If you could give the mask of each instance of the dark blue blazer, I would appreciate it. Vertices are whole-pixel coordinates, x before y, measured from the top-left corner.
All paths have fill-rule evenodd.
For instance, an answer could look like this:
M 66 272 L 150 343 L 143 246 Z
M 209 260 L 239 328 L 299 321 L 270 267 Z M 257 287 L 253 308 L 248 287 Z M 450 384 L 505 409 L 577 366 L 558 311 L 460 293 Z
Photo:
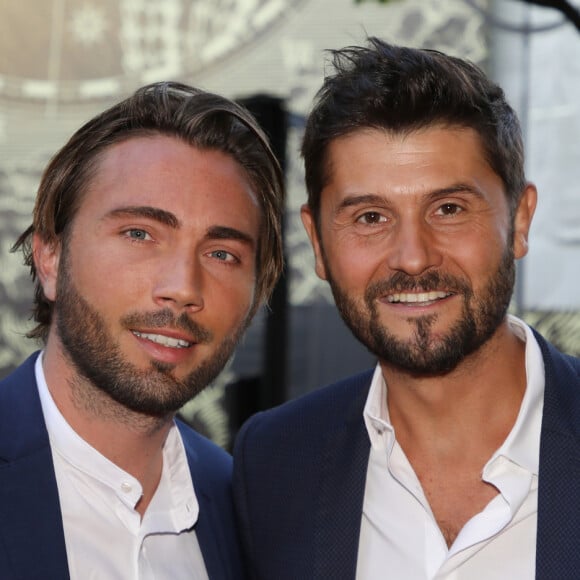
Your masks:
M 57 487 L 48 436 L 43 417 L 34 374 L 35 354 L 0 384 L 0 578 L 8 580 L 64 580 L 69 578 L 62 520 Z M 231 496 L 231 459 L 228 454 L 183 424 L 179 423 L 200 509 L 195 529 L 210 580 L 238 580 L 244 577 Z
M 248 566 L 252 578 L 259 580 L 355 580 L 359 535 L 370 444 L 363 420 L 363 410 L 373 372 L 368 371 L 251 418 L 245 425 L 238 436 L 234 453 L 234 494 Z M 580 579 L 580 360 L 561 354 L 538 335 L 545 366 L 546 380 L 540 451 L 536 578 L 548 580 Z

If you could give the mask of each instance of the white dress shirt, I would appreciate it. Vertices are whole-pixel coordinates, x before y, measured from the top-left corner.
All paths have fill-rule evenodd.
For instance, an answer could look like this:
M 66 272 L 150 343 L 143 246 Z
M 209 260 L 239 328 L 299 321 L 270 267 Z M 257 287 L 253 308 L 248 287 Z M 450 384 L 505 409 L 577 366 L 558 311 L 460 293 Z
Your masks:
M 71 580 L 208 580 L 207 572 L 193 526 L 197 521 L 199 509 L 181 437 L 175 423 L 170 430 L 163 449 L 163 470 L 157 490 L 142 518 L 135 508 L 142 494 L 142 487 L 138 481 L 102 455 L 79 436 L 64 419 L 50 395 L 43 372 L 42 355 L 37 358 L 35 370 L 42 408 L 50 439 L 63 520 L 66 547 Z
M 446 544 L 416 475 L 398 442 L 387 410 L 387 388 L 379 366 L 375 370 L 364 411 L 364 418 L 371 444 L 364 500 L 357 569 L 357 580 L 388 578 L 406 580 L 491 580 L 533 579 L 535 575 L 535 557 L 539 447 L 545 377 L 541 351 L 530 329 L 519 319 L 509 315 L 510 326 L 526 344 L 525 358 L 526 362 L 527 386 L 517 419 L 507 438 L 483 468 L 482 479 L 494 485 L 500 492 L 483 510 L 467 522 L 449 549 Z

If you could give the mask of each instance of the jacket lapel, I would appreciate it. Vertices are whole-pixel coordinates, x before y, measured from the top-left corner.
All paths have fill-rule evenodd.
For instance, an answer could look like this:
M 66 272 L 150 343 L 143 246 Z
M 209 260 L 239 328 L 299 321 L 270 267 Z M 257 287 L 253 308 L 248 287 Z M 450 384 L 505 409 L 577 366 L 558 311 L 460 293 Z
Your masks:
M 199 504 L 199 514 L 198 521 L 195 527 L 197 537 L 203 556 L 209 579 L 235 579 L 229 569 L 229 560 L 227 550 L 223 549 L 228 545 L 229 541 L 224 535 L 224 526 L 228 524 L 220 519 L 219 514 L 216 510 L 211 497 L 203 488 L 204 486 L 196 485 L 196 493 Z
M 354 580 L 356 573 L 357 559 L 367 468 L 370 450 L 370 445 L 363 418 L 363 410 L 373 372 L 359 375 L 349 387 L 348 397 L 352 398 L 352 392 L 357 393 L 348 408 L 345 420 L 327 433 L 326 438 L 325 452 L 321 460 L 322 475 L 320 489 L 316 491 L 318 498 L 314 532 L 315 557 L 313 578 L 331 578 L 335 580 Z M 329 416 L 344 417 L 344 413 L 328 408 Z
M 32 356 L 1 384 L 0 392 L 0 570 L 9 577 L 26 579 L 49 578 L 57 580 L 69 578 L 68 567 L 58 492 L 50 448 L 34 377 L 34 362 L 37 356 Z
M 190 429 L 178 422 L 187 456 L 199 509 L 198 519 L 195 528 L 196 535 L 210 580 L 216 579 L 225 580 L 241 580 L 244 576 L 241 566 L 241 557 L 230 485 L 225 485 L 222 480 L 214 481 L 213 476 L 214 470 L 223 472 L 223 466 L 213 466 L 214 461 L 221 463 L 224 459 L 215 457 L 208 441 L 197 441 L 202 438 L 197 434 L 192 434 Z
M 536 577 L 540 579 L 569 578 L 576 577 L 580 568 L 579 524 L 580 520 L 580 449 L 579 440 L 580 418 L 580 366 L 579 361 L 562 355 L 536 334 L 543 354 L 546 375 L 543 418 L 541 434 L 538 503 L 538 524 L 536 558 Z

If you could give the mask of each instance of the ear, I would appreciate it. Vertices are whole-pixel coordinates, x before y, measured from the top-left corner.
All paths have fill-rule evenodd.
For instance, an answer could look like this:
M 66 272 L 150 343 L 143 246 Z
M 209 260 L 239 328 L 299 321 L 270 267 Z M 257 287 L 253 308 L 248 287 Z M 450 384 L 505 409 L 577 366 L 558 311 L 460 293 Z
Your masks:
M 314 217 L 309 206 L 306 204 L 301 207 L 301 217 L 304 227 L 309 238 L 314 252 L 315 262 L 315 271 L 318 277 L 324 280 L 327 280 L 326 268 L 325 267 L 319 238 Z
M 537 190 L 534 184 L 528 183 L 520 199 L 514 218 L 514 257 L 517 259 L 523 258 L 528 252 L 528 236 L 533 216 L 536 208 L 537 200 Z
M 32 240 L 32 244 L 33 258 L 38 279 L 48 300 L 55 301 L 61 247 L 59 242 L 48 242 L 43 240 L 39 235 L 35 233 Z

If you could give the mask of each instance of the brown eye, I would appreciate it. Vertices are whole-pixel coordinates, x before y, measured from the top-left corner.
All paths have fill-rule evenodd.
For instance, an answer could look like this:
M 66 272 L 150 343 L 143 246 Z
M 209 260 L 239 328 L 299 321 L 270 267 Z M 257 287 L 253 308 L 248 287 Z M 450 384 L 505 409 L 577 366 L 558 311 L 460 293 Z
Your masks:
M 446 203 L 441 206 L 439 211 L 444 215 L 454 215 L 460 212 L 461 208 L 457 205 L 453 203 Z
M 358 222 L 369 224 L 373 224 L 382 222 L 385 218 L 381 214 L 377 212 L 366 212 L 358 218 Z

